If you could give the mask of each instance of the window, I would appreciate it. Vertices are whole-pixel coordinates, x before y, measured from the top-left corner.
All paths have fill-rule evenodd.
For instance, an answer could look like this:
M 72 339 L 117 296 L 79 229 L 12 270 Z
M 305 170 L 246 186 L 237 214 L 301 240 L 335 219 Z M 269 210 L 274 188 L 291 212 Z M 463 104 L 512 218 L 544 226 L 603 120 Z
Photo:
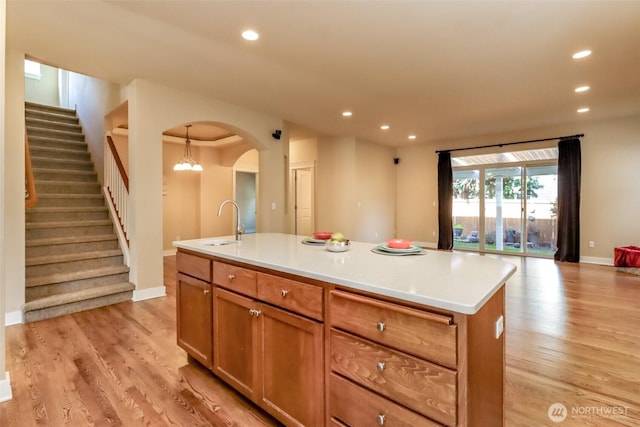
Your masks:
M 34 61 L 29 60 L 25 59 L 24 64 L 25 77 L 34 79 L 39 80 L 41 79 L 41 64 Z

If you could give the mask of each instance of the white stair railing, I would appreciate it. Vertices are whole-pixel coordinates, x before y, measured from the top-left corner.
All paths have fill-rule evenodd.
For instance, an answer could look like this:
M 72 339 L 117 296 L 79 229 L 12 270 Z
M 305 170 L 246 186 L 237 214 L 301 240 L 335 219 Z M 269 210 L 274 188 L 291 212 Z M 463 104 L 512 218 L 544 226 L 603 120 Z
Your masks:
M 124 254 L 125 264 L 129 266 L 128 217 L 129 196 L 128 177 L 111 136 L 107 135 L 107 142 L 104 146 L 104 182 L 103 191 L 112 216 L 118 219 L 117 235 Z

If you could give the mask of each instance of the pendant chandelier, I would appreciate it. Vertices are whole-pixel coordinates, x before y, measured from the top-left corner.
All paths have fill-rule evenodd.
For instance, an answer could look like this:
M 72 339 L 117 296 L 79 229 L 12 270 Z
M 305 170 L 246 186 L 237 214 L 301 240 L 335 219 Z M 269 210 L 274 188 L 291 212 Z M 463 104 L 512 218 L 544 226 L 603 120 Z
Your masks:
M 190 146 L 191 142 L 189 139 L 189 128 L 193 125 L 189 124 L 190 125 L 185 125 L 186 129 L 186 136 L 185 145 L 186 143 L 184 154 L 182 159 L 177 163 L 175 165 L 173 169 L 175 171 L 191 170 L 194 171 L 203 171 L 202 166 L 195 161 L 192 156 Z

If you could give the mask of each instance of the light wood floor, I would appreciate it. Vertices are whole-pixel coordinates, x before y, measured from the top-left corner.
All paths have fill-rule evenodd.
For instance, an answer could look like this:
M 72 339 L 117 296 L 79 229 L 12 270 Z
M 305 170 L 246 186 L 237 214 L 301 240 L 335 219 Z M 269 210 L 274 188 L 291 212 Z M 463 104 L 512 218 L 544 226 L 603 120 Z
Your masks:
M 13 400 L 0 404 L 0 427 L 55 426 L 274 426 L 273 421 L 198 365 L 188 363 L 186 355 L 175 343 L 175 256 L 165 260 L 165 281 L 168 297 L 134 303 L 130 302 L 34 323 L 7 327 L 7 368 L 11 376 Z M 555 264 L 552 260 L 504 258 L 518 266 L 518 272 L 507 284 L 506 321 L 506 426 L 640 426 L 640 277 L 617 272 L 611 267 Z M 561 423 L 552 422 L 548 415 L 548 407 L 555 402 L 564 404 L 570 416 Z M 572 418 L 572 412 L 582 418 Z

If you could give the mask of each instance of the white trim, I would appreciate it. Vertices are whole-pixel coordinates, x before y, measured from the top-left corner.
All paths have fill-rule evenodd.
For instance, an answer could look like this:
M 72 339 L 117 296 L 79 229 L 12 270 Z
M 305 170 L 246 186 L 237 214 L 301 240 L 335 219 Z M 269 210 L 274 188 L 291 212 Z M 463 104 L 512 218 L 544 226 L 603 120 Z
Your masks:
M 163 252 L 163 256 L 172 256 L 176 255 L 177 251 L 176 249 L 171 249 L 167 250 L 164 250 Z
M 129 254 L 129 249 L 128 244 L 121 225 L 119 223 L 118 215 L 111 199 L 108 195 L 108 190 L 106 186 L 103 186 L 103 196 L 107 205 L 109 209 L 111 219 L 114 224 L 114 228 L 116 231 L 119 243 L 120 248 L 123 253 L 124 264 L 128 267 L 130 267 Z
M 23 318 L 23 314 L 21 310 L 17 310 L 19 311 L 7 312 L 5 314 L 5 326 L 7 326 L 24 323 Z
M 613 258 L 591 257 L 580 257 L 580 263 L 593 264 L 612 266 L 614 265 L 614 261 Z
M 0 380 L 0 402 L 4 402 L 12 399 L 12 390 L 10 384 L 10 375 L 8 371 L 5 374 L 5 378 L 4 380 Z
M 136 302 L 166 296 L 166 286 L 158 286 L 160 287 L 151 288 L 140 290 L 134 290 L 133 293 L 132 301 Z

